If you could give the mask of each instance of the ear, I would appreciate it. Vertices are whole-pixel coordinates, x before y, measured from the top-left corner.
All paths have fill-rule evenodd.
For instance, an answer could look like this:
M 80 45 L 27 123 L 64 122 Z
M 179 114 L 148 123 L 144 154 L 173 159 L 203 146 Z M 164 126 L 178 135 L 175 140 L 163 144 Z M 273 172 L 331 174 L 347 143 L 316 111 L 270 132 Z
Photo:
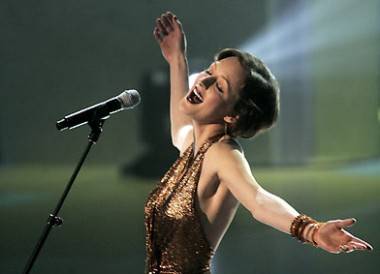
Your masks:
M 225 116 L 223 119 L 225 120 L 223 121 L 229 124 L 234 124 L 238 121 L 239 117 L 239 115 L 234 115 L 236 116 Z

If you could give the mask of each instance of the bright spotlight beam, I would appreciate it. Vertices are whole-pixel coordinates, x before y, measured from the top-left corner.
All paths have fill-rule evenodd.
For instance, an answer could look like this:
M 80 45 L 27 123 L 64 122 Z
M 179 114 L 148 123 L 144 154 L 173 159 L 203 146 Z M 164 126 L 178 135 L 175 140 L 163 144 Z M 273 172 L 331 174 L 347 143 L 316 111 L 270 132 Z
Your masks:
M 374 0 L 368 1 L 364 4 L 358 1 L 350 0 L 342 1 L 302 1 L 288 9 L 282 16 L 272 22 L 257 36 L 250 39 L 241 46 L 242 49 L 253 53 L 263 59 L 268 64 L 277 64 L 288 60 L 299 55 L 347 45 L 370 39 L 380 33 L 378 12 L 379 8 L 379 1 Z M 361 50 L 366 51 L 365 45 Z

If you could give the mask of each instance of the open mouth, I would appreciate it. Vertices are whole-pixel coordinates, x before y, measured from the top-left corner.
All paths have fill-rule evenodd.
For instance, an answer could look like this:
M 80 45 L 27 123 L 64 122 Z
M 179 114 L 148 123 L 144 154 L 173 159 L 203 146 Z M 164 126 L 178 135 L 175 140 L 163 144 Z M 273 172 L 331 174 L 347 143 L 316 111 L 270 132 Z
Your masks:
M 188 102 L 190 102 L 192 104 L 199 104 L 203 102 L 203 99 L 195 87 L 186 98 Z

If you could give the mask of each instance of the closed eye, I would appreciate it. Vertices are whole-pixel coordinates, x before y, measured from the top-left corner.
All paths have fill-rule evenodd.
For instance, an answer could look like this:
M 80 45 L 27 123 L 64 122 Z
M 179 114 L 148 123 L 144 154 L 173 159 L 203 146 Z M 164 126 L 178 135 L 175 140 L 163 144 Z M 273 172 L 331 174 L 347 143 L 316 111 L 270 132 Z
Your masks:
M 217 88 L 219 92 L 223 93 L 223 89 L 221 87 L 217 82 L 216 84 L 216 88 Z
M 219 92 L 223 93 L 223 89 L 222 88 L 218 83 L 217 81 L 216 83 L 216 87 Z M 210 70 L 205 70 L 204 72 L 209 75 L 211 76 L 212 74 Z

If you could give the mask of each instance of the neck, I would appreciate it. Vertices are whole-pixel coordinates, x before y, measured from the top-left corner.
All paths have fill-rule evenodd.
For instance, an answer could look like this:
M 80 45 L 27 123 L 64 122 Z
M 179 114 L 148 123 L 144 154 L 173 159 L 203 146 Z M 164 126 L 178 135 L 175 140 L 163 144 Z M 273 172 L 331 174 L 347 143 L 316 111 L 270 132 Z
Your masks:
M 209 139 L 219 134 L 223 134 L 224 132 L 224 125 L 222 124 L 200 124 L 194 121 L 193 122 L 194 145 L 194 153 L 196 153 L 202 144 L 206 142 Z

